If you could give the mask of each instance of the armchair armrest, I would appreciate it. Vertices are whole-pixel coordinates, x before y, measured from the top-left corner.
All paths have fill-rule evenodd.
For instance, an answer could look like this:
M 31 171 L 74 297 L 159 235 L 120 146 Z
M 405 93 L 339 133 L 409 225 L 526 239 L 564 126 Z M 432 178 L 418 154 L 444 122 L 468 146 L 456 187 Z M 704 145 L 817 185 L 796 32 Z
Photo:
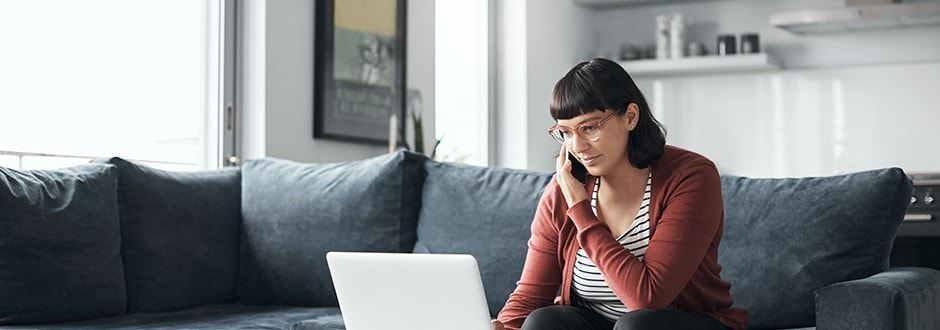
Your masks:
M 866 278 L 832 284 L 824 287 L 816 291 L 816 325 L 818 329 L 940 329 L 940 292 L 940 270 L 920 267 L 904 267 L 891 269 Z

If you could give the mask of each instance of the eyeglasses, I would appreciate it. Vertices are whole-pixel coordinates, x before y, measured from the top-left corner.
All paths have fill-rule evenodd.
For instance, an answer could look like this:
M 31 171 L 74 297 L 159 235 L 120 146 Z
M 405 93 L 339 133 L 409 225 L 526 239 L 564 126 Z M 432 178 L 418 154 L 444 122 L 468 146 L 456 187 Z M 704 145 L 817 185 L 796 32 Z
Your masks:
M 557 142 L 564 145 L 570 145 L 575 131 L 583 138 L 593 142 L 599 139 L 602 126 L 618 112 L 614 111 L 609 115 L 597 121 L 592 121 L 579 125 L 572 130 L 568 128 L 560 127 L 557 124 L 552 126 L 548 131 L 549 135 Z

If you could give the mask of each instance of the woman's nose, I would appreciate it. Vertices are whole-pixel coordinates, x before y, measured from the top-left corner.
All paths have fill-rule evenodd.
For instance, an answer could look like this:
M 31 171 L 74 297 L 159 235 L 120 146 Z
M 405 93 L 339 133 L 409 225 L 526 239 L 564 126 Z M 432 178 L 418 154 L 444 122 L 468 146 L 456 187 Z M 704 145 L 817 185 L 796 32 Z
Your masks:
M 574 134 L 570 136 L 571 141 L 569 147 L 569 151 L 576 154 L 587 149 L 589 140 L 587 140 L 579 134 Z

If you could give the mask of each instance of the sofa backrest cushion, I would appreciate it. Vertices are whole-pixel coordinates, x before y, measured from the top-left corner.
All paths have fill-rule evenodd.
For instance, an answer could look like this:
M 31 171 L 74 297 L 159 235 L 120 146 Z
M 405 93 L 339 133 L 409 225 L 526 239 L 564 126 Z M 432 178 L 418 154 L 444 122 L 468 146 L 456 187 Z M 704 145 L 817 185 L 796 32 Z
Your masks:
M 496 315 L 501 309 L 520 277 L 525 259 L 531 224 L 540 198 L 551 177 L 551 173 L 435 162 L 428 162 L 425 166 L 427 171 L 418 226 L 418 239 L 415 252 L 470 254 L 477 258 L 491 315 Z
M 113 166 L 104 164 L 88 164 L 55 170 L 33 170 L 19 171 L 0 167 L 0 325 L 42 323 L 52 323 L 124 314 L 126 306 L 126 291 L 120 249 L 121 240 L 117 198 L 118 173 Z
M 724 203 L 724 235 L 719 250 L 720 263 L 724 266 L 721 276 L 732 283 L 731 291 L 735 305 L 749 309 L 750 326 L 756 328 L 789 328 L 815 325 L 815 291 L 829 284 L 866 277 L 885 270 L 892 243 L 911 197 L 912 182 L 899 168 L 891 168 L 826 177 L 758 179 L 725 175 L 721 178 Z
M 249 160 L 243 164 L 243 230 L 239 276 L 237 291 L 240 302 L 256 304 L 281 304 L 303 306 L 338 306 L 325 254 L 330 251 L 412 252 L 416 239 L 415 229 L 420 207 L 424 157 L 407 152 L 398 152 L 360 161 L 325 164 L 308 164 L 273 158 Z
M 116 165 L 119 173 L 118 200 L 121 210 L 122 251 L 127 285 L 128 312 L 160 312 L 208 304 L 234 301 L 239 248 L 241 181 L 239 168 L 189 172 L 160 170 L 116 157 L 96 160 Z

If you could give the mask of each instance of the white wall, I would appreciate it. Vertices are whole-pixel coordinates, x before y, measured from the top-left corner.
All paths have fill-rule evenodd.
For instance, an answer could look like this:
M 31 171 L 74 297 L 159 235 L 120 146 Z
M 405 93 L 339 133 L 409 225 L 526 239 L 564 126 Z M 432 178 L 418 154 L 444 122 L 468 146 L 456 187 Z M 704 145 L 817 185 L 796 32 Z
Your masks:
M 762 49 L 782 60 L 787 68 L 830 67 L 834 66 L 935 61 L 940 59 L 940 27 L 882 30 L 870 30 L 846 33 L 805 35 L 797 35 L 768 25 L 768 16 L 775 11 L 803 9 L 840 7 L 844 0 L 725 0 L 687 3 L 612 8 L 594 11 L 591 16 L 592 30 L 601 42 L 600 49 L 605 56 L 617 56 L 622 44 L 654 45 L 655 17 L 660 14 L 681 13 L 693 20 L 687 31 L 687 39 L 702 42 L 710 52 L 714 53 L 717 34 L 739 34 L 749 32 L 759 33 Z
M 314 38 L 315 2 L 307 0 L 247 0 L 242 2 L 242 41 L 240 49 L 242 75 L 238 78 L 241 132 L 240 147 L 243 158 L 275 157 L 304 162 L 331 162 L 363 159 L 387 153 L 387 146 L 343 142 L 313 138 Z M 433 0 L 409 0 L 407 16 L 407 87 L 420 89 L 424 102 L 425 117 L 433 123 L 434 69 L 426 63 L 433 63 Z M 429 128 L 429 136 L 433 136 L 433 128 Z
M 496 150 L 490 154 L 495 156 L 491 162 L 504 167 L 525 168 L 529 162 L 526 154 L 529 138 L 528 129 L 527 64 L 527 49 L 526 40 L 527 32 L 526 1 L 522 0 L 495 1 L 496 27 L 496 44 L 495 48 L 496 58 L 496 78 L 492 81 L 496 107 L 492 113 L 495 118 L 493 139 Z
M 548 111 L 548 102 L 552 87 L 574 64 L 590 58 L 593 45 L 592 29 L 589 23 L 591 11 L 585 7 L 574 4 L 572 0 L 507 0 L 499 4 L 497 20 L 497 42 L 502 48 L 497 50 L 497 56 L 502 62 L 497 65 L 497 107 L 496 166 L 554 171 L 553 160 L 559 150 L 557 144 L 551 140 L 546 131 L 553 122 Z M 519 45 L 524 41 L 524 51 Z
M 936 128 L 940 118 L 940 93 L 933 92 L 940 82 L 940 26 L 814 35 L 797 35 L 769 26 L 767 19 L 772 11 L 832 6 L 844 3 L 839 0 L 773 0 L 761 1 L 728 0 L 720 1 L 627 7 L 595 11 L 592 16 L 593 29 L 602 41 L 600 52 L 613 57 L 624 43 L 653 44 L 654 17 L 659 14 L 678 12 L 694 18 L 687 38 L 702 42 L 713 52 L 716 33 L 759 32 L 763 50 L 783 62 L 784 70 L 764 72 L 638 79 L 638 84 L 661 118 L 668 131 L 667 142 L 701 152 L 715 161 L 723 173 L 763 177 L 827 175 L 890 166 L 901 167 L 909 172 L 940 172 L 940 154 L 930 149 L 936 140 Z
M 659 118 L 669 131 L 667 141 L 697 151 L 711 158 L 722 173 L 756 177 L 795 177 L 839 174 L 886 167 L 900 167 L 908 173 L 940 172 L 940 152 L 936 152 L 937 126 L 940 121 L 940 94 L 936 93 L 940 80 L 940 62 L 928 63 L 878 65 L 815 69 L 653 80 L 637 80 L 641 89 L 655 91 L 646 95 L 650 102 L 660 104 L 663 115 Z
M 435 88 L 435 72 L 434 68 L 435 58 L 435 41 L 434 0 L 408 0 L 407 33 L 408 50 L 406 66 L 407 70 L 407 88 L 419 91 L 421 95 L 422 119 L 424 129 L 424 151 L 429 152 L 433 149 L 435 142 L 435 101 L 436 97 Z M 413 127 L 409 126 L 407 133 L 408 145 L 413 145 Z
M 572 0 L 497 0 L 497 64 L 495 125 L 496 155 L 495 166 L 551 170 L 557 147 L 544 133 L 551 122 L 547 109 L 548 99 L 553 84 L 574 64 L 599 54 L 613 56 L 623 43 L 653 43 L 652 22 L 657 13 L 682 12 L 694 17 L 696 29 L 689 32 L 689 39 L 702 41 L 712 49 L 716 33 L 759 32 L 763 48 L 783 61 L 788 70 L 831 70 L 842 67 L 863 69 L 867 66 L 940 62 L 940 27 L 878 31 L 830 35 L 796 36 L 769 26 L 766 17 L 773 10 L 832 5 L 840 0 L 733 0 L 612 8 L 598 10 L 574 4 Z M 245 62 L 240 79 L 240 93 L 243 157 L 270 156 L 313 162 L 360 159 L 384 153 L 386 147 L 312 139 L 313 41 L 313 2 L 301 0 L 245 0 L 244 21 L 241 61 Z M 426 123 L 432 123 L 434 113 L 433 34 L 434 0 L 409 0 L 407 85 L 422 91 Z M 708 95 L 714 99 L 736 96 L 733 90 L 710 90 Z M 432 125 L 426 125 L 426 138 L 435 136 Z M 675 104 L 684 104 L 698 99 L 680 97 Z M 890 90 L 883 96 L 890 98 L 904 95 Z M 754 127 L 762 124 L 742 121 L 734 124 Z M 676 86 L 695 86 L 682 83 L 681 77 Z M 671 130 L 670 138 L 680 134 Z M 906 109 L 919 105 L 905 105 Z
M 242 159 L 263 157 L 266 153 L 265 146 L 265 137 L 266 53 L 266 0 L 249 0 L 240 2 L 238 10 L 240 24 L 236 25 L 238 39 L 236 47 L 236 102 L 236 131 L 240 133 L 236 138 L 235 152 Z
M 245 0 L 243 4 L 244 35 L 249 39 L 242 42 L 243 77 L 238 82 L 243 89 L 239 95 L 242 106 L 242 158 L 276 157 L 308 162 L 323 162 L 361 159 L 385 153 L 386 147 L 312 139 L 313 79 L 313 49 L 314 3 L 303 0 Z M 497 29 L 498 43 L 497 56 L 508 60 L 497 65 L 496 99 L 496 166 L 550 170 L 557 148 L 544 131 L 552 124 L 547 108 L 550 91 L 555 82 L 574 64 L 591 56 L 595 43 L 589 22 L 591 10 L 567 0 L 496 0 L 498 20 Z M 434 123 L 434 18 L 434 0 L 408 0 L 407 88 L 421 90 L 425 123 Z M 434 125 L 425 125 L 426 151 L 433 147 Z

